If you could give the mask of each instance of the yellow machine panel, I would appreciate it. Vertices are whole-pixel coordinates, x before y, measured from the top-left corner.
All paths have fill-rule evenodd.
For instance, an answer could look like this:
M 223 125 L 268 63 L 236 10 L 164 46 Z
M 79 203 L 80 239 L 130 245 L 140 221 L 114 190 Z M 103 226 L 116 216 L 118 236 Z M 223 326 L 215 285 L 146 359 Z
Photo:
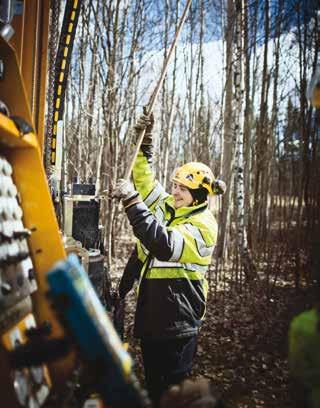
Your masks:
M 0 56 L 2 69 L 0 81 L 0 96 L 1 104 L 0 123 L 0 364 L 2 404 L 7 407 L 24 406 L 32 406 L 33 397 L 40 407 L 45 401 L 51 389 L 63 386 L 74 365 L 74 352 L 59 358 L 47 365 L 41 365 L 33 369 L 15 369 L 10 362 L 10 353 L 16 346 L 27 342 L 26 331 L 31 327 L 40 327 L 44 324 L 50 325 L 50 332 L 47 336 L 48 340 L 63 338 L 64 332 L 49 304 L 46 295 L 47 290 L 46 273 L 57 261 L 66 258 L 51 198 L 43 165 L 44 124 L 47 64 L 47 46 L 48 42 L 49 0 L 29 0 L 19 3 L 19 8 L 14 9 L 10 1 L 4 3 L 8 4 L 8 21 L 1 21 L 0 30 Z M 28 396 L 24 396 L 24 386 L 31 390 Z
M 48 56 L 48 32 L 58 25 L 59 17 L 56 7 L 58 3 L 54 0 L 27 0 L 23 1 L 3 0 L 0 9 L 0 380 L 1 406 L 13 408 L 26 407 L 96 406 L 101 408 L 106 402 L 117 408 L 125 406 L 150 407 L 150 401 L 140 386 L 132 370 L 131 360 L 115 330 L 107 313 L 88 277 L 92 273 L 95 277 L 99 274 L 105 279 L 104 258 L 96 242 L 102 243 L 99 227 L 99 206 L 95 200 L 90 209 L 92 226 L 88 225 L 87 207 L 83 205 L 96 198 L 89 183 L 88 191 L 75 194 L 75 203 L 70 199 L 72 209 L 80 221 L 73 230 L 74 215 L 64 218 L 70 234 L 65 233 L 64 242 L 60 231 L 44 166 L 44 150 L 50 145 L 50 171 L 56 166 L 58 131 L 58 120 L 62 122 L 64 97 L 72 47 L 82 2 L 77 0 L 65 2 L 65 12 L 55 59 L 54 103 L 48 103 L 47 117 L 52 119 L 53 129 L 45 135 L 45 117 Z M 80 242 L 76 236 L 80 227 L 94 232 L 94 247 Z M 65 261 L 66 253 L 63 241 L 69 251 L 78 253 L 77 262 Z M 60 277 L 67 278 L 70 292 L 65 292 L 66 285 L 59 286 Z M 101 298 L 105 299 L 105 280 L 101 281 Z M 78 261 L 81 256 L 82 266 Z
M 20 14 L 14 16 L 12 22 L 12 26 L 15 32 L 10 41 L 11 46 L 16 52 L 17 62 L 26 92 L 27 104 L 30 108 L 32 119 L 41 151 L 43 150 L 44 141 L 45 137 L 44 132 L 45 100 L 46 91 L 47 73 L 48 31 L 49 24 L 50 0 L 28 0 L 23 2 L 23 8 Z M 15 104 L 21 105 L 16 99 Z
M 13 379 L 15 394 L 12 399 L 16 398 L 21 406 L 40 406 L 44 404 L 50 392 L 51 383 L 47 367 L 44 365 L 21 369 L 11 370 L 11 378 Z M 23 344 L 27 341 L 26 332 L 31 329 L 36 327 L 35 317 L 31 314 L 29 314 L 10 330 L 2 336 L 2 343 L 7 351 L 11 351 L 18 345 Z M 9 383 L 8 386 L 11 388 Z

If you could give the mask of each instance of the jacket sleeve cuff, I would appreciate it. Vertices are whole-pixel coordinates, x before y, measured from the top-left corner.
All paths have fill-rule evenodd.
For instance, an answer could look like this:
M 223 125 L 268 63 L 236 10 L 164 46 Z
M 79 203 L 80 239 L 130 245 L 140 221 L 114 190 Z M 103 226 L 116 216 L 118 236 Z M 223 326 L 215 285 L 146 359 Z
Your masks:
M 134 205 L 142 202 L 142 199 L 139 193 L 138 193 L 132 197 L 128 198 L 130 199 L 123 200 L 124 209 L 126 210 L 130 207 Z

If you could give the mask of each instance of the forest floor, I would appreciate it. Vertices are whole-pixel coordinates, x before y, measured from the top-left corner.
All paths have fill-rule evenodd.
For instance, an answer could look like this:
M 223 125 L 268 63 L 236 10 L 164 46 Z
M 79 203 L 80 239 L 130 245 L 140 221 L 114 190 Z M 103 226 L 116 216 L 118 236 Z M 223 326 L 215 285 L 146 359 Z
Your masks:
M 211 380 L 228 407 L 250 408 L 267 407 L 289 408 L 294 406 L 293 387 L 290 380 L 288 362 L 288 331 L 290 322 L 295 315 L 312 306 L 314 296 L 306 288 L 296 291 L 291 281 L 279 281 L 272 291 L 272 297 L 267 300 L 260 289 L 256 295 L 246 295 L 237 293 L 228 289 L 222 290 L 213 294 L 213 287 L 208 299 L 206 319 L 200 334 L 197 353 L 192 373 L 192 379 L 205 378 Z M 138 378 L 143 382 L 143 372 L 139 344 L 132 334 L 135 303 L 135 291 L 131 291 L 127 298 L 126 307 L 125 339 L 129 344 L 129 350 L 135 361 L 135 367 Z

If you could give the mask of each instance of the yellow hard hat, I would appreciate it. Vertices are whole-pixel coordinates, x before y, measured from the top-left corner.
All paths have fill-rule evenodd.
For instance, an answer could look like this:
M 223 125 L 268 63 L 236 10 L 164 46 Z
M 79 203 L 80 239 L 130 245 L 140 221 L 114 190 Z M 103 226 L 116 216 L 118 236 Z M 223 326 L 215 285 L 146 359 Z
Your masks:
M 171 180 L 181 184 L 192 190 L 196 189 L 203 188 L 207 190 L 209 194 L 215 194 L 214 188 L 215 180 L 213 173 L 209 167 L 202 163 L 198 162 L 189 162 L 176 169 L 173 173 Z
M 307 97 L 313 107 L 319 109 L 320 107 L 320 64 L 318 64 L 308 86 L 307 91 Z

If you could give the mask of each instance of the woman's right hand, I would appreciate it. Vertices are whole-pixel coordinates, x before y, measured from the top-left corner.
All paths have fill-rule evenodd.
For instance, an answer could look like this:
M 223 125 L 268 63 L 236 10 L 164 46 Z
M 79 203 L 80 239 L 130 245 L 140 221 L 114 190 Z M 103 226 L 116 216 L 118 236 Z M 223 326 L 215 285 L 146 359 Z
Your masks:
M 136 138 L 135 143 L 139 139 L 140 133 L 144 130 L 145 130 L 145 134 L 143 139 L 142 141 L 142 145 L 152 145 L 153 143 L 152 136 L 152 132 L 154 124 L 154 118 L 153 113 L 147 115 L 147 111 L 145 106 L 144 109 L 143 107 L 144 112 L 139 118 L 134 127 L 136 134 Z

